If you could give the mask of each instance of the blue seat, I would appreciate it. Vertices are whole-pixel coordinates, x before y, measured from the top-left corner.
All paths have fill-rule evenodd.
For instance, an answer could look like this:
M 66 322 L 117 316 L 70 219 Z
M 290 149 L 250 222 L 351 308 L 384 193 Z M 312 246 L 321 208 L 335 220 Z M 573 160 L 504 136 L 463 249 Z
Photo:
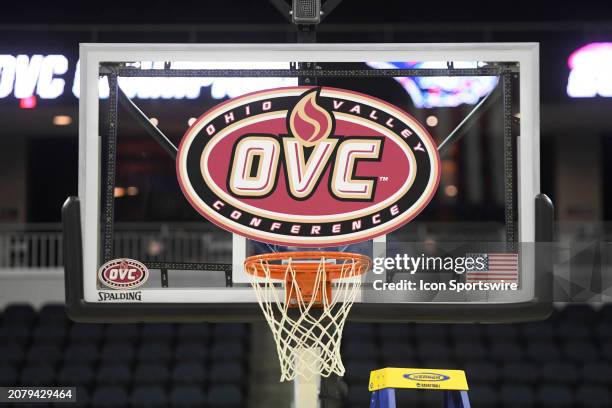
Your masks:
M 553 325 L 547 321 L 541 322 L 535 322 L 527 323 L 521 326 L 521 331 L 524 339 L 529 342 L 534 341 L 553 341 L 555 336 L 555 331 Z
M 379 350 L 384 366 L 397 366 L 401 367 L 406 365 L 407 363 L 415 360 L 417 356 L 417 351 L 414 345 L 410 341 L 397 339 L 393 340 L 382 340 L 379 347 L 372 343 L 370 347 Z M 344 351 L 342 355 L 345 355 Z
M 539 369 L 542 382 L 564 384 L 573 384 L 579 381 L 578 372 L 576 368 L 573 364 L 566 362 L 549 362 L 544 364 Z
M 379 347 L 372 341 L 361 339 L 346 339 L 341 349 L 343 357 L 348 361 L 364 360 L 367 361 L 376 361 L 379 355 L 379 348 L 384 346 Z
M 370 340 L 375 338 L 376 334 L 376 325 L 369 323 L 360 323 L 348 322 L 344 328 L 343 333 L 343 339 L 355 339 Z
M 66 386 L 88 386 L 92 384 L 94 379 L 94 371 L 90 366 L 81 364 L 67 364 L 62 367 L 58 375 L 58 384 Z
M 602 343 L 600 349 L 601 355 L 604 359 L 608 361 L 612 361 L 612 343 Z
M 108 343 L 104 345 L 100 353 L 100 359 L 105 362 L 131 362 L 135 357 L 135 349 L 131 344 L 127 343 L 122 343 L 119 342 L 115 343 Z
M 23 323 L 5 322 L 0 328 L 0 344 L 5 344 L 14 343 L 23 344 L 27 343 L 31 335 L 30 327 Z
M 169 405 L 178 408 L 192 408 L 201 407 L 206 404 L 207 398 L 201 387 L 191 386 L 177 386 L 179 387 L 174 387 L 169 396 Z
M 498 366 L 490 362 L 480 361 L 482 362 L 475 362 L 469 363 L 465 365 L 465 369 L 467 377 L 470 383 L 472 382 L 479 383 L 494 383 L 498 381 L 500 376 L 500 371 Z
M 189 341 L 187 342 L 181 342 L 177 344 L 174 353 L 174 357 L 177 361 L 192 360 L 196 360 L 203 361 L 207 358 L 208 354 L 208 346 L 202 341 Z
M 429 368 L 438 369 L 463 369 L 463 363 L 458 362 L 450 358 L 442 358 L 435 356 L 423 356 L 420 361 L 420 366 Z
M 102 325 L 95 324 L 75 323 L 72 327 L 69 334 L 69 338 L 72 343 L 85 342 L 90 343 L 94 342 L 98 342 L 102 337 L 104 328 Z
M 56 375 L 51 365 L 47 364 L 30 364 L 23 367 L 21 371 L 21 377 L 20 379 L 21 385 L 28 386 L 48 386 L 56 384 Z
M 164 342 L 155 341 L 155 342 L 146 343 L 142 344 L 138 350 L 138 360 L 145 362 L 165 362 L 169 361 L 172 357 L 173 353 L 171 348 L 169 344 Z
M 577 388 L 575 395 L 577 404 L 579 407 L 598 408 L 610 407 L 612 404 L 612 400 L 609 388 L 599 385 L 582 385 Z
M 41 344 L 42 343 L 62 343 L 67 335 L 67 331 L 66 327 L 63 323 L 57 324 L 51 323 L 40 325 L 35 326 L 32 335 L 33 342 Z
M 42 323 L 51 322 L 58 324 L 68 324 L 69 322 L 66 311 L 66 306 L 63 304 L 46 304 L 39 310 L 38 315 L 38 321 Z
M 347 402 L 346 407 L 351 408 L 366 407 L 370 398 L 371 394 L 368 390 L 368 386 L 367 382 L 365 383 L 359 382 L 357 383 L 350 383 L 348 389 Z M 402 405 L 398 404 L 399 407 L 406 406 L 411 407 L 411 405 Z M 349 374 L 347 370 L 347 375 Z
M 10 343 L 8 344 L 0 344 L 0 364 L 5 363 L 10 363 L 15 365 L 20 363 L 24 358 L 25 354 L 21 345 L 14 343 Z
M 515 340 L 519 337 L 520 332 L 519 325 L 513 324 L 493 324 L 489 325 L 484 325 L 483 328 L 485 337 L 487 338 L 489 342 L 499 342 L 497 341 L 511 342 Z
M 533 363 L 521 361 L 516 362 L 510 362 L 503 365 L 501 371 L 504 383 L 507 384 L 534 384 L 539 378 L 539 373 L 538 366 Z
M 499 405 L 499 399 L 498 394 L 492 386 L 483 384 L 471 383 L 470 381 L 470 387 L 469 396 L 470 402 L 474 407 L 483 408 L 497 408 Z M 470 380 L 470 377 L 467 378 Z
M 210 368 L 209 374 L 208 376 L 211 383 L 218 384 L 242 384 L 246 376 L 247 371 L 242 364 L 235 362 L 219 362 L 213 364 Z
M 499 393 L 500 397 L 499 406 L 506 408 L 515 408 L 519 407 L 523 408 L 534 407 L 536 403 L 535 398 L 535 394 L 532 388 L 526 385 L 503 385 Z
M 245 339 L 248 335 L 248 327 L 246 324 L 238 323 L 218 323 L 213 326 L 213 337 L 217 340 L 223 341 L 232 339 L 233 340 L 240 340 Z
M 449 334 L 449 330 L 447 325 L 437 324 L 421 324 L 415 326 L 415 338 L 418 342 L 441 341 L 447 341 Z
M 581 377 L 585 383 L 589 384 L 598 385 L 612 385 L 612 366 L 608 363 L 600 361 L 595 361 L 591 362 L 588 362 L 582 366 L 581 373 Z
M 12 304 L 7 306 L 4 310 L 3 315 L 3 322 L 14 322 L 25 323 L 32 324 L 37 317 L 37 314 L 33 307 L 29 304 Z
M 451 360 L 452 356 L 451 350 L 450 346 L 446 343 L 441 341 L 430 340 L 428 341 L 419 341 L 417 344 L 417 348 L 418 354 L 424 358 L 432 358 L 437 360 L 446 361 Z
M 543 362 L 554 361 L 559 360 L 560 352 L 558 346 L 553 342 L 548 342 L 538 341 L 536 342 L 528 343 L 527 348 L 527 356 L 532 360 L 536 362 Z
M 18 384 L 18 373 L 15 367 L 9 364 L 0 363 L 0 384 L 3 384 L 3 386 L 12 386 Z
M 612 320 L 607 320 L 601 322 L 596 325 L 594 333 L 597 339 L 598 339 L 602 342 L 607 342 L 612 340 Z
M 87 388 L 83 387 L 76 387 L 76 403 L 69 405 L 77 407 L 89 407 L 90 401 L 90 396 Z M 67 406 L 66 404 L 58 403 L 52 405 L 55 408 L 63 408 Z
M 558 338 L 566 341 L 571 340 L 589 340 L 592 336 L 591 326 L 588 323 L 576 321 L 562 321 L 557 328 L 557 334 Z
M 482 342 L 474 340 L 471 341 L 467 340 L 457 342 L 453 345 L 452 350 L 454 356 L 456 360 L 467 362 L 475 361 L 484 360 L 488 359 L 488 351 Z
M 175 365 L 172 372 L 172 381 L 176 384 L 195 384 L 193 385 L 203 384 L 206 380 L 207 376 L 207 372 L 205 366 L 201 363 L 195 362 L 182 362 Z
M 129 401 L 128 396 L 124 388 L 116 386 L 99 386 L 93 390 L 90 402 L 93 407 L 123 407 L 128 405 Z
M 216 340 L 212 345 L 210 352 L 210 358 L 214 361 L 244 361 L 246 354 L 246 352 L 244 344 L 242 340 L 230 340 L 224 341 L 220 340 Z
M 166 406 L 168 402 L 167 394 L 161 386 L 136 386 L 131 394 L 130 401 L 133 407 L 159 407 Z
M 209 396 L 208 401 L 211 406 L 216 407 L 244 407 L 244 401 L 242 391 L 236 386 L 231 385 L 227 385 L 217 386 L 211 385 L 209 392 Z
M 96 374 L 96 380 L 97 384 L 107 385 L 126 386 L 131 382 L 131 374 L 130 367 L 125 363 L 105 363 L 98 368 Z
M 370 377 L 369 372 L 381 366 L 381 363 L 377 360 L 354 360 L 356 361 L 349 360 L 344 361 L 344 365 L 346 368 L 346 372 L 344 375 L 344 379 L 347 384 L 353 384 L 356 382 L 360 382 L 367 381 Z M 369 374 L 365 375 L 366 370 Z
M 413 337 L 414 331 L 414 325 L 408 324 L 381 324 L 379 327 L 379 336 L 383 341 L 388 340 L 392 340 L 409 341 Z
M 368 362 L 356 361 L 354 362 L 347 362 L 345 366 L 346 368 L 346 373 L 344 379 L 350 387 L 354 384 L 367 384 L 369 380 L 370 371 L 378 369 L 381 367 L 375 362 Z
M 560 385 L 543 384 L 539 389 L 537 393 L 537 399 L 541 406 L 548 407 L 548 406 L 557 408 L 566 407 L 572 407 L 574 403 L 574 395 L 569 387 Z
M 494 361 L 501 362 L 508 362 L 519 361 L 523 359 L 524 355 L 524 351 L 520 345 L 516 342 L 499 341 L 501 342 L 496 342 L 489 345 L 489 358 Z
M 209 338 L 210 334 L 210 328 L 208 324 L 204 323 L 188 323 L 184 324 L 178 324 L 177 335 L 178 339 L 200 342 L 205 342 Z
M 136 366 L 133 376 L 134 382 L 138 384 L 164 384 L 169 380 L 170 376 L 169 371 L 166 365 L 161 363 L 144 363 Z
M 144 325 L 141 332 L 141 336 L 144 341 L 171 341 L 174 339 L 176 332 L 174 324 L 165 324 L 151 323 Z
M 481 340 L 483 336 L 483 330 L 481 325 L 477 324 L 451 324 L 450 327 L 450 333 L 452 340 L 456 342 L 465 341 L 477 342 Z
M 74 363 L 88 364 L 92 364 L 98 359 L 99 355 L 98 348 L 94 344 L 90 343 L 78 343 L 76 344 L 71 344 L 65 349 L 64 354 L 64 361 Z
M 564 357 L 571 362 L 580 363 L 594 361 L 596 361 L 600 359 L 599 351 L 597 347 L 593 342 L 583 341 L 569 341 L 564 344 L 562 348 Z
M 104 332 L 104 338 L 106 342 L 122 342 L 126 343 L 130 342 L 132 343 L 137 341 L 139 337 L 139 333 L 140 327 L 136 324 L 112 324 L 107 326 Z
M 26 360 L 31 363 L 46 363 L 52 365 L 56 363 L 62 359 L 63 352 L 59 345 L 55 344 L 33 344 L 26 354 Z

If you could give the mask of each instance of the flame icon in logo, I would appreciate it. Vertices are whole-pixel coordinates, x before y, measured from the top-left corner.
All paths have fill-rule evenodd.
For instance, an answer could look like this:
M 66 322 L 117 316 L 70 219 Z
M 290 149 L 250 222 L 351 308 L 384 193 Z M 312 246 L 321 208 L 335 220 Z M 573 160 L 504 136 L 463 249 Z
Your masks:
M 325 139 L 332 133 L 334 125 L 332 113 L 320 106 L 317 102 L 317 97 L 320 92 L 320 88 L 315 88 L 305 92 L 293 108 L 290 113 L 288 120 L 288 127 L 292 135 L 298 139 L 303 145 L 308 147 L 313 146 Z

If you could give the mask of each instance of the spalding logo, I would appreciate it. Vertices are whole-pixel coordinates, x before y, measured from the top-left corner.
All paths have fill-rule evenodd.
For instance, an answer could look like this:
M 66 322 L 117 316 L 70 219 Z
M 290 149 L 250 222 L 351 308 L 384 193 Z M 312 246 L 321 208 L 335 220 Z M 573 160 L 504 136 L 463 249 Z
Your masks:
M 432 373 L 414 373 L 410 374 L 405 374 L 403 377 L 414 381 L 427 382 L 436 382 L 445 381 L 451 378 L 450 377 L 442 374 Z
M 99 268 L 98 277 L 100 282 L 104 285 L 112 289 L 125 290 L 134 289 L 139 287 L 147 281 L 149 274 L 148 268 L 140 262 L 129 258 L 121 258 L 112 260 L 106 263 Z
M 439 156 L 431 136 L 413 117 L 394 106 L 374 97 L 347 90 L 325 87 L 288 87 L 257 92 L 226 101 L 201 116 L 187 131 L 180 144 L 177 159 L 177 174 L 183 193 L 194 208 L 211 221 L 228 230 L 256 240 L 278 244 L 321 247 L 364 241 L 389 232 L 409 221 L 422 211 L 432 198 L 438 186 L 440 174 Z

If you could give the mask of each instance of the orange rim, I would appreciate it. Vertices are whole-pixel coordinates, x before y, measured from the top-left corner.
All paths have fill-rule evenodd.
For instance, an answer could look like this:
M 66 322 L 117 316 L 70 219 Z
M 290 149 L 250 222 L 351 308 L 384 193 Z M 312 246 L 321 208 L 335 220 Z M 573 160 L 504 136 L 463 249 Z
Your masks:
M 360 254 L 340 252 L 312 251 L 294 251 L 263 254 L 249 257 L 244 261 L 245 271 L 253 276 L 286 281 L 285 302 L 291 307 L 298 307 L 300 303 L 312 304 L 319 308 L 329 304 L 332 298 L 332 279 L 346 279 L 361 275 L 369 270 L 371 263 L 370 258 Z M 319 272 L 324 264 L 325 271 L 324 280 L 320 278 Z M 289 261 L 293 272 L 288 274 Z M 287 261 L 283 265 L 282 261 Z
M 360 275 L 366 272 L 370 269 L 372 263 L 370 258 L 365 255 L 347 252 L 319 251 L 294 251 L 290 252 L 279 252 L 256 255 L 246 258 L 244 264 L 246 272 L 257 277 L 269 277 L 273 279 L 286 280 L 287 263 L 279 263 L 283 261 L 298 261 L 291 264 L 296 274 L 309 274 L 316 273 L 321 266 L 321 262 L 325 260 L 325 269 L 328 281 L 341 278 L 348 278 Z M 349 267 L 354 270 L 347 275 L 346 268 Z M 269 273 L 261 267 L 265 266 Z M 336 263 L 329 262 L 336 261 Z

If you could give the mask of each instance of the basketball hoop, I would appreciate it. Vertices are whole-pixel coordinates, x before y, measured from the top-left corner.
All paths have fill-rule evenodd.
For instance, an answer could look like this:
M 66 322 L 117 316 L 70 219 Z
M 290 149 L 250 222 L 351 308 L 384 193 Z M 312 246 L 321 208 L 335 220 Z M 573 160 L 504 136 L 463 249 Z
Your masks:
M 273 333 L 281 366 L 281 381 L 294 380 L 297 376 L 308 377 L 316 374 L 327 378 L 333 373 L 342 376 L 345 370 L 341 360 L 340 347 L 343 327 L 360 286 L 359 277 L 370 269 L 371 261 L 367 256 L 353 253 L 314 251 L 300 251 L 298 252 L 281 252 L 251 256 L 244 263 L 246 272 L 253 277 L 252 282 L 259 304 Z

